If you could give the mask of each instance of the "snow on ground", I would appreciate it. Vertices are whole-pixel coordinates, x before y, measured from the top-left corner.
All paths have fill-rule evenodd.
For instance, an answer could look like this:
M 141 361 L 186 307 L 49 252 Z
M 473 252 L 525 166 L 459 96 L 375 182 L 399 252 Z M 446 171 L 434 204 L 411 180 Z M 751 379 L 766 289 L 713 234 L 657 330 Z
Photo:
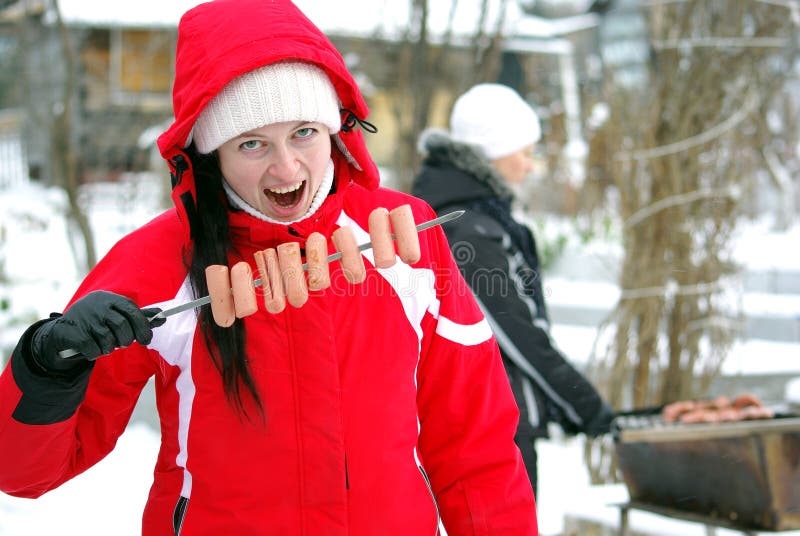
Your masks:
M 61 311 L 76 290 L 79 278 L 72 248 L 82 252 L 80 243 L 71 244 L 68 237 L 73 234 L 64 221 L 68 203 L 63 191 L 56 188 L 45 188 L 32 182 L 0 192 L 0 327 L 0 350 L 7 354 L 28 324 L 55 311 Z M 90 214 L 98 255 L 104 255 L 121 236 L 148 221 L 160 211 L 156 207 L 161 191 L 158 176 L 147 174 L 130 174 L 121 176 L 120 182 L 112 184 L 102 183 L 93 185 L 82 193 L 81 197 L 88 202 L 93 201 L 96 207 Z
M 771 269 L 800 270 L 800 249 L 795 246 L 800 243 L 800 223 L 797 222 L 787 230 L 778 232 L 774 230 L 771 221 L 765 220 L 749 224 L 738 231 L 737 246 L 734 251 L 736 261 L 745 265 L 752 269 Z
M 159 430 L 143 422 L 134 421 L 118 442 L 116 449 L 96 466 L 38 500 L 22 499 L 0 494 L 0 536 L 36 536 L 55 533 L 61 536 L 88 536 L 101 535 L 134 536 L 140 534 L 142 508 L 146 500 L 159 443 Z M 0 277 L 0 313 L 0 345 L 9 348 L 29 322 L 62 308 L 73 292 L 78 281 L 62 215 L 67 202 L 58 191 L 31 185 L 3 191 L 0 201 Z M 565 514 L 579 512 L 584 516 L 616 524 L 619 513 L 611 504 L 623 502 L 628 498 L 624 485 L 591 487 L 583 461 L 582 438 L 557 438 L 539 443 L 540 474 L 539 519 L 543 536 L 557 535 L 563 530 Z M 99 205 L 91 214 L 100 253 L 107 251 L 119 236 L 145 222 L 157 213 L 153 203 L 159 192 L 151 177 L 128 178 L 118 186 L 96 185 L 90 194 Z M 767 225 L 744 225 L 736 254 L 742 261 L 753 261 L 756 267 L 800 269 L 800 250 L 796 246 L 800 233 L 800 223 L 785 233 L 769 233 Z M 800 372 L 800 345 L 756 340 L 738 342 L 724 367 L 727 373 L 755 374 L 774 372 Z M 619 290 L 612 284 L 595 281 L 590 283 L 556 275 L 546 281 L 550 299 L 563 303 L 608 305 L 616 302 Z M 596 332 L 594 328 L 561 324 L 554 326 L 554 336 L 564 351 L 579 363 L 588 360 Z M 631 512 L 632 527 L 646 527 L 656 535 L 689 536 L 705 534 L 700 526 L 641 512 Z M 760 294 L 743 300 L 743 306 L 800 316 L 800 301 Z M 791 387 L 795 396 L 800 398 L 800 384 Z M 736 532 L 718 530 L 719 536 L 727 536 Z
M 800 344 L 755 339 L 735 341 L 722 367 L 722 374 L 729 375 L 786 374 L 796 373 L 800 377 Z M 595 328 L 584 326 L 562 325 L 554 325 L 552 329 L 553 338 L 557 341 L 559 347 L 575 364 L 582 365 L 588 363 L 591 358 L 593 346 L 597 333 Z

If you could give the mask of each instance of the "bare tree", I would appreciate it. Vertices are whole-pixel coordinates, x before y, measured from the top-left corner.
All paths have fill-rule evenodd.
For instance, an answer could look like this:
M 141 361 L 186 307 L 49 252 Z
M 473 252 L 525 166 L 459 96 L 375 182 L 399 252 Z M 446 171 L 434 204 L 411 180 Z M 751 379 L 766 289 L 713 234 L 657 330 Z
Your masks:
M 465 42 L 456 42 L 453 30 L 453 23 L 459 0 L 450 0 L 448 23 L 444 34 L 434 42 L 429 25 L 429 0 L 409 0 L 412 15 L 411 21 L 395 51 L 387 51 L 386 57 L 392 62 L 396 78 L 392 81 L 395 94 L 393 110 L 398 127 L 398 147 L 393 165 L 398 175 L 399 189 L 409 190 L 414 173 L 420 163 L 416 148 L 417 138 L 420 132 L 430 124 L 433 101 L 439 91 L 454 96 L 476 82 L 495 80 L 499 67 L 506 0 L 500 2 L 500 16 L 493 28 L 486 29 L 490 0 L 481 0 L 479 18 L 476 22 L 474 34 Z
M 35 130 L 30 137 L 41 139 L 37 146 L 46 148 L 46 165 L 34 172 L 45 180 L 63 188 L 68 198 L 67 220 L 69 227 L 77 231 L 70 236 L 78 271 L 85 273 L 96 263 L 95 241 L 87 216 L 79 202 L 79 195 L 81 160 L 77 144 L 77 130 L 74 123 L 76 115 L 75 107 L 78 84 L 78 63 L 71 33 L 62 20 L 57 0 L 49 0 L 47 7 L 55 15 L 55 26 L 44 22 L 42 6 L 34 3 L 32 9 L 17 20 L 19 38 L 22 44 L 23 57 L 20 61 L 24 66 L 21 80 L 23 105 L 30 119 L 30 126 Z
M 769 167 L 768 156 L 780 152 L 783 158 L 791 158 L 782 148 L 796 140 L 797 110 L 783 121 L 792 127 L 778 131 L 767 124 L 768 112 L 783 103 L 782 91 L 796 73 L 798 20 L 789 3 L 760 1 L 724 2 L 690 0 L 685 2 L 649 2 L 641 5 L 650 35 L 649 72 L 645 87 L 622 87 L 611 78 L 605 92 L 612 116 L 604 130 L 607 174 L 619 194 L 625 252 L 620 280 L 621 298 L 604 328 L 610 345 L 599 353 L 608 397 L 616 407 L 655 406 L 676 400 L 703 396 L 718 373 L 741 324 L 735 285 L 738 268 L 731 259 L 731 237 L 754 189 L 754 177 Z M 614 474 L 600 474 L 610 466 L 589 455 L 596 480 L 613 478 Z
M 52 154 L 55 167 L 59 172 L 55 175 L 67 194 L 69 209 L 67 216 L 69 223 L 79 231 L 83 244 L 83 264 L 81 266 L 80 255 L 75 254 L 79 272 L 86 272 L 97 263 L 94 235 L 87 216 L 77 199 L 80 182 L 79 153 L 75 145 L 75 131 L 73 127 L 75 92 L 77 85 L 76 59 L 70 32 L 63 22 L 57 0 L 52 0 L 52 8 L 55 14 L 61 53 L 65 70 L 60 99 L 60 104 L 55 111 L 51 122 Z

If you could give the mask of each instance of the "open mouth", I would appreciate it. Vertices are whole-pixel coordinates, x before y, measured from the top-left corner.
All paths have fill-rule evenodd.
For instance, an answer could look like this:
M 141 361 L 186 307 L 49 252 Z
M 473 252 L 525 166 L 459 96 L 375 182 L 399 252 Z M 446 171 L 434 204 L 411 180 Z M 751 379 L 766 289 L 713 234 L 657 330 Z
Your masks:
M 297 204 L 302 198 L 305 187 L 307 181 L 304 180 L 296 184 L 284 187 L 266 188 L 263 191 L 270 201 L 279 206 L 284 208 L 288 208 Z

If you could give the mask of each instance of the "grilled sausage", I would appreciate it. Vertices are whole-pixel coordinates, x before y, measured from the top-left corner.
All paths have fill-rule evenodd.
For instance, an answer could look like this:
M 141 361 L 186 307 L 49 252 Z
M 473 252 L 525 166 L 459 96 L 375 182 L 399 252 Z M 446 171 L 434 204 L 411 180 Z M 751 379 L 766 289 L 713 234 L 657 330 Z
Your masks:
M 277 252 L 280 271 L 284 287 L 289 303 L 294 307 L 298 308 L 305 304 L 308 298 L 308 290 L 304 273 L 303 273 L 299 242 L 286 242 L 277 246 Z
M 327 243 L 326 237 L 318 232 L 313 232 L 309 236 L 306 242 L 306 249 L 307 271 L 308 289 L 315 291 L 322 290 L 330 286 L 330 282 Z
M 746 420 L 759 419 L 770 419 L 775 417 L 775 413 L 773 409 L 765 406 L 748 406 L 741 409 L 742 415 L 742 419 Z
M 258 308 L 251 268 L 247 262 L 241 261 L 233 266 L 230 270 L 230 274 L 234 308 L 236 318 L 242 318 L 250 315 L 256 312 Z
M 345 277 L 351 284 L 355 284 L 363 282 L 366 276 L 366 271 L 363 259 L 358 247 L 353 230 L 348 226 L 343 226 L 335 230 L 332 236 L 333 242 L 337 250 L 342 254 L 341 263 L 343 272 Z
M 368 220 L 368 224 L 374 259 L 375 268 L 388 268 L 394 265 L 396 261 L 395 251 L 391 233 L 391 224 L 388 210 L 383 207 L 378 207 L 371 212 Z
M 676 422 L 680 416 L 695 409 L 698 405 L 693 401 L 678 401 L 666 405 L 662 410 L 662 417 L 665 422 Z
M 755 407 L 763 407 L 763 403 L 759 398 L 754 395 L 747 393 L 738 395 L 733 401 L 732 405 L 737 408 L 743 408 L 752 406 Z
M 743 419 L 743 414 L 741 409 L 736 408 L 731 406 L 717 410 L 717 415 L 720 422 L 734 422 L 739 421 Z
M 421 258 L 419 238 L 415 225 L 410 205 L 406 204 L 397 207 L 393 209 L 389 213 L 397 244 L 398 253 L 402 261 L 408 264 L 412 264 L 418 262 Z
M 205 272 L 208 289 L 211 300 L 210 304 L 213 318 L 215 323 L 222 327 L 229 327 L 235 322 L 235 312 L 228 266 L 222 265 L 211 265 L 206 267 Z
M 705 403 L 705 407 L 709 409 L 720 409 L 727 408 L 731 406 L 731 401 L 729 397 L 722 395 L 720 395 L 712 401 Z
M 688 424 L 697 423 L 712 423 L 720 421 L 719 415 L 717 411 L 708 409 L 696 409 L 682 414 L 678 419 L 680 423 Z
M 257 251 L 254 255 L 255 259 L 262 283 L 265 307 L 268 312 L 275 314 L 282 312 L 285 307 L 285 293 L 281 277 L 277 255 L 275 249 L 271 248 L 261 251 Z

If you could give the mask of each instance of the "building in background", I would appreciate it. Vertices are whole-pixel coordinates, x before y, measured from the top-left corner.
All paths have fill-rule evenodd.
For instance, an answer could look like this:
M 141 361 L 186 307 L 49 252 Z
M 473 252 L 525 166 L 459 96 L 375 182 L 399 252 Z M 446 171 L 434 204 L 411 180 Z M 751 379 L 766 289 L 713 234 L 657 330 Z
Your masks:
M 59 0 L 60 18 L 69 35 L 66 42 L 59 30 L 59 19 L 43 0 L 21 0 L 7 3 L 0 13 L 0 62 L 16 62 L 20 68 L 0 81 L 0 108 L 18 107 L 26 118 L 19 137 L 25 140 L 30 176 L 52 183 L 51 153 L 54 149 L 53 118 L 65 108 L 71 110 L 70 136 L 78 150 L 82 181 L 111 180 L 121 172 L 143 170 L 152 165 L 152 146 L 158 126 L 171 118 L 170 92 L 177 23 L 182 13 L 199 2 L 195 0 L 87 3 L 76 0 Z M 568 105 L 571 134 L 579 133 L 579 108 L 574 84 L 562 91 L 563 84 L 575 82 L 574 60 L 541 61 L 541 55 L 550 56 L 577 27 L 562 24 L 558 28 L 541 17 L 525 14 L 523 2 L 490 0 L 483 2 L 459 3 L 454 11 L 449 2 L 431 2 L 423 22 L 408 2 L 361 0 L 332 3 L 297 0 L 301 8 L 329 34 L 358 75 L 373 113 L 369 119 L 381 129 L 381 136 L 367 138 L 378 163 L 386 168 L 396 167 L 397 146 L 409 141 L 403 122 L 410 117 L 406 96 L 401 94 L 409 76 L 400 66 L 410 51 L 412 63 L 417 63 L 422 40 L 437 76 L 426 76 L 426 88 L 431 94 L 424 126 L 444 124 L 454 97 L 472 83 L 497 79 L 501 74 L 500 57 L 506 66 L 515 61 L 525 73 L 521 84 L 513 83 L 521 93 L 543 100 L 534 104 L 550 109 L 552 95 Z M 74 79 L 69 76 L 65 46 L 68 42 L 72 55 Z M 61 97 L 72 83 L 72 99 L 68 106 Z M 596 26 L 593 14 L 579 22 L 585 27 Z M 513 48 L 504 43 L 510 38 L 519 40 Z M 498 62 L 481 73 L 480 65 Z M 423 97 L 416 88 L 415 102 Z

